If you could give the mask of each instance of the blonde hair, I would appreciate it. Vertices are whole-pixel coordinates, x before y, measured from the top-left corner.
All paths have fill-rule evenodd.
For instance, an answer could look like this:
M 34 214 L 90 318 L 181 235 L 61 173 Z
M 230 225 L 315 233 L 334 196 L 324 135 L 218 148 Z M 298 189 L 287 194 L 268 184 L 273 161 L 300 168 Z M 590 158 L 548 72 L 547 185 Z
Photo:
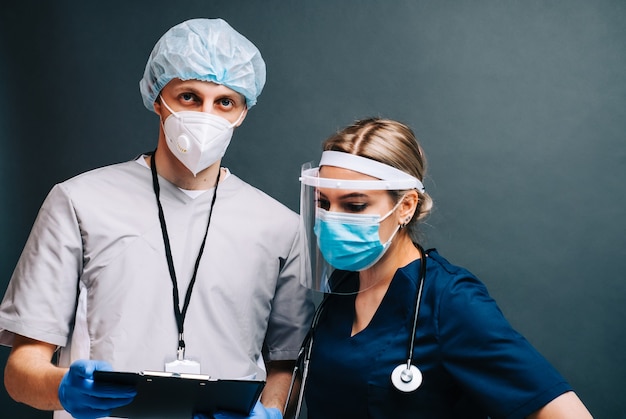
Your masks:
M 403 123 L 393 120 L 373 117 L 359 120 L 337 132 L 323 142 L 323 151 L 331 150 L 349 153 L 372 159 L 396 168 L 417 178 L 423 182 L 426 171 L 427 162 L 423 151 L 412 129 Z M 417 191 L 419 199 L 415 214 L 406 227 L 413 242 L 418 243 L 419 236 L 418 223 L 429 215 L 433 205 L 432 199 L 427 193 Z M 390 191 L 396 203 L 407 191 Z

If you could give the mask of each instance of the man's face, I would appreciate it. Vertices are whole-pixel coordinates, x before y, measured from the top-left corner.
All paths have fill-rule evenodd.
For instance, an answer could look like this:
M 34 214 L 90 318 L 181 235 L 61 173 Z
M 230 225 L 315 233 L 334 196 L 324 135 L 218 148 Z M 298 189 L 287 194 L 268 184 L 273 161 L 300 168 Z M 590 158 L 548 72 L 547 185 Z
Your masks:
M 185 111 L 193 111 L 210 113 L 214 115 L 219 116 L 233 123 L 239 119 L 237 126 L 241 125 L 247 113 L 246 100 L 241 94 L 225 86 L 206 81 L 173 79 L 163 88 L 160 94 L 171 109 L 176 112 Z M 169 110 L 157 99 L 154 104 L 155 111 L 165 120 L 170 114 Z

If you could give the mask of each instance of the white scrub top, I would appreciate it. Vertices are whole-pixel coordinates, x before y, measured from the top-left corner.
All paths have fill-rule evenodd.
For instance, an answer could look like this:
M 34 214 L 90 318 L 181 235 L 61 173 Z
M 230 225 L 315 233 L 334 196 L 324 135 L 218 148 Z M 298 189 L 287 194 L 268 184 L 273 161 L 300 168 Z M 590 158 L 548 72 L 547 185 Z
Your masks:
M 178 343 L 178 333 L 174 313 L 171 280 L 168 269 L 150 170 L 134 162 L 126 162 L 87 172 L 54 186 L 42 206 L 0 306 L 0 344 L 11 345 L 14 333 L 61 346 L 60 365 L 67 366 L 78 358 L 107 360 L 118 371 L 162 370 L 165 363 L 175 359 Z M 310 322 L 313 306 L 308 290 L 300 285 L 302 249 L 300 244 L 298 215 L 280 203 L 231 174 L 220 182 L 207 239 L 184 325 L 187 358 L 201 362 L 201 372 L 218 378 L 265 377 L 265 372 L 257 363 L 262 355 L 266 361 L 295 359 Z M 178 281 L 179 297 L 182 306 L 206 226 L 213 189 L 194 199 L 160 176 L 161 197 Z

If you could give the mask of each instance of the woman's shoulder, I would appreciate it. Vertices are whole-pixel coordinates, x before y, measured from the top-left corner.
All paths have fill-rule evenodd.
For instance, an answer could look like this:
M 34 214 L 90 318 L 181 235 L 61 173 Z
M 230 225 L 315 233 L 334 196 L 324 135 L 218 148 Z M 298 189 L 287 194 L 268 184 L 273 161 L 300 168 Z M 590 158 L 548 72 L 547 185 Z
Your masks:
M 429 249 L 427 252 L 427 277 L 426 286 L 431 290 L 431 294 L 440 303 L 444 301 L 448 303 L 455 302 L 461 304 L 471 304 L 481 301 L 493 303 L 486 286 L 479 278 L 466 268 L 452 263 L 438 253 L 437 249 Z
M 439 253 L 435 247 L 426 251 L 427 259 L 427 268 L 431 275 L 437 275 L 439 282 L 449 282 L 465 278 L 469 278 L 478 280 L 475 275 L 466 268 L 452 263 L 442 256 Z

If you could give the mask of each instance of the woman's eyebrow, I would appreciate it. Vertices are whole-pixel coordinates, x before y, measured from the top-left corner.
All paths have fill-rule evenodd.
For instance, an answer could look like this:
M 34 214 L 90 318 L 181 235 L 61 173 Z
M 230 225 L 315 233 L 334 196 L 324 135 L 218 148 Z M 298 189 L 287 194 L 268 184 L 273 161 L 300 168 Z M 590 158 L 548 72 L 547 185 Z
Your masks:
M 368 197 L 370 196 L 365 193 L 361 192 L 351 192 L 339 196 L 338 199 L 342 200 L 356 198 L 370 198 Z M 319 193 L 319 197 L 321 198 L 328 199 L 328 198 L 325 194 L 320 191 Z
M 339 199 L 343 199 L 360 198 L 366 198 L 370 196 L 365 193 L 359 192 L 352 192 L 340 196 Z

